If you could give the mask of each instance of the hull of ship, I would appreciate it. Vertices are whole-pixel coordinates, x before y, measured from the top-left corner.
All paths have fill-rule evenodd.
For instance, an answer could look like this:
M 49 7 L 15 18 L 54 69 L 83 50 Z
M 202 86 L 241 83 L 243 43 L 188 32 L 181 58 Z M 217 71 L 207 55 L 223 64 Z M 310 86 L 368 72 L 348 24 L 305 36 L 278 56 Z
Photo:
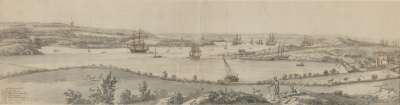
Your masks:
M 153 56 L 153 58 L 162 58 L 162 56 Z
M 200 56 L 191 56 L 188 58 L 195 60 L 199 60 L 200 58 Z
M 148 50 L 149 49 L 129 49 L 131 53 L 146 53 Z
M 267 42 L 266 45 L 269 46 L 275 46 L 276 44 L 276 42 Z

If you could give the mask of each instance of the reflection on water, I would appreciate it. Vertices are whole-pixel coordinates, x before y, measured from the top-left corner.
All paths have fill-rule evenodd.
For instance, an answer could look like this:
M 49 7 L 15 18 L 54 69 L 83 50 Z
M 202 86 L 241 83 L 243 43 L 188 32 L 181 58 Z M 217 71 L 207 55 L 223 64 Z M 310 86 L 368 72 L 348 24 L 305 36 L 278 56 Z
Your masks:
M 163 54 L 163 58 L 152 58 L 152 54 L 132 54 L 128 53 L 127 49 L 92 49 L 89 54 L 86 49 L 76 49 L 52 47 L 45 47 L 41 50 L 46 53 L 46 55 L 32 56 L 22 56 L 0 57 L 0 62 L 3 63 L 16 64 L 33 67 L 42 68 L 55 68 L 69 66 L 96 64 L 112 65 L 148 72 L 152 72 L 153 74 L 160 75 L 162 71 L 166 71 L 171 75 L 175 74 L 177 77 L 191 79 L 193 75 L 197 75 L 199 79 L 214 80 L 218 80 L 223 78 L 225 74 L 225 68 L 221 57 L 210 54 L 206 55 L 200 60 L 191 60 L 186 58 L 188 49 L 186 48 L 158 48 L 157 50 Z M 269 79 L 276 75 L 281 75 L 285 73 L 306 73 L 310 72 L 315 73 L 320 73 L 324 70 L 335 68 L 342 70 L 336 64 L 312 62 L 307 62 L 305 67 L 296 67 L 297 62 L 285 61 L 253 61 L 231 60 L 227 61 L 231 65 L 233 70 L 238 73 L 242 81 L 256 81 Z M 203 52 L 208 50 L 207 48 L 203 48 Z M 54 52 L 54 48 L 59 51 Z M 216 48 L 208 48 L 212 50 Z

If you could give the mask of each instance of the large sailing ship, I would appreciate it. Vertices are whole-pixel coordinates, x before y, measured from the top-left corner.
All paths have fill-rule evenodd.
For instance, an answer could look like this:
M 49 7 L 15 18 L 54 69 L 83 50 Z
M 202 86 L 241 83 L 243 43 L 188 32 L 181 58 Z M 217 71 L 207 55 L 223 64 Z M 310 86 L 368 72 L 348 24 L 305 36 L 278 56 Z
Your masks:
M 238 45 L 242 44 L 242 39 L 240 35 L 238 34 L 237 33 L 232 42 L 232 45 Z
M 149 48 L 145 43 L 144 39 L 142 35 L 142 31 L 140 29 L 137 34 L 137 35 L 132 36 L 130 40 L 127 43 L 127 47 L 130 51 L 132 53 L 146 53 L 149 49 Z
M 192 59 L 196 59 L 194 60 L 200 59 L 201 54 L 201 50 L 199 45 L 197 44 L 193 44 L 191 47 L 191 49 L 189 53 L 189 57 Z
M 289 55 L 286 55 L 285 52 L 285 47 L 283 45 L 279 44 L 277 48 L 277 52 L 275 56 L 275 60 L 287 60 L 289 57 Z

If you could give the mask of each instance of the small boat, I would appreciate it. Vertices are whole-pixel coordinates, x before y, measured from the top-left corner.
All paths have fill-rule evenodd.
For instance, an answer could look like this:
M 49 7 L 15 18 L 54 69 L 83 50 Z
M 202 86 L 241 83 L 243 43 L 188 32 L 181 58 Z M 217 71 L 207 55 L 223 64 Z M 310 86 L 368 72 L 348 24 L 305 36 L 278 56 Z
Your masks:
M 239 82 L 239 78 L 237 73 L 232 70 L 232 69 L 226 60 L 224 56 L 223 59 L 226 69 L 226 73 L 227 73 L 225 77 L 224 76 L 224 80 L 226 83 Z
M 303 62 L 299 62 L 301 63 L 296 64 L 296 66 L 305 66 Z
M 155 50 L 153 58 L 161 58 L 162 56 L 161 55 L 157 55 L 157 49 L 155 47 Z

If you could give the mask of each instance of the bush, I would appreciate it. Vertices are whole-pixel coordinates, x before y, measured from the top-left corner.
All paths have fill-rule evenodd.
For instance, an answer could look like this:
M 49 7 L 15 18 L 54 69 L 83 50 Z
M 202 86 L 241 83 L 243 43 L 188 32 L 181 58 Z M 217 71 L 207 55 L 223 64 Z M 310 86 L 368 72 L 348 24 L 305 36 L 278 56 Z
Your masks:
M 244 93 L 242 92 L 229 91 L 229 93 L 226 89 L 225 91 L 220 90 L 218 91 L 213 91 L 209 92 L 208 97 L 209 102 L 212 104 L 229 104 L 246 103 L 269 103 L 264 97 L 256 95 Z
M 372 75 L 371 76 L 372 81 L 373 80 L 377 80 L 378 79 L 378 75 L 374 74 Z
M 193 81 L 197 81 L 197 75 L 194 75 L 193 77 Z
M 339 91 L 341 90 L 337 91 L 334 91 L 335 96 L 336 95 L 343 96 L 343 91 Z
M 176 75 L 172 75 L 171 78 L 173 80 L 177 80 L 177 79 Z
M 66 96 L 67 104 L 102 104 L 113 105 L 114 103 L 114 93 L 116 88 L 116 84 L 117 82 L 116 78 L 111 75 L 111 71 L 107 76 L 107 77 L 102 80 L 100 86 L 98 86 L 96 91 L 92 94 L 89 96 L 89 100 L 82 98 L 82 96 L 80 92 L 78 91 L 68 90 L 63 94 Z
M 284 74 L 282 78 L 282 80 L 287 80 L 288 79 L 288 75 L 286 74 Z
M 68 89 L 65 93 L 64 91 L 64 95 L 66 96 L 66 100 L 67 104 L 77 105 L 84 104 L 90 104 L 90 101 L 86 99 L 84 99 L 82 98 L 82 94 L 78 91 L 76 91 Z
M 111 71 L 107 76 L 107 77 L 102 80 L 100 86 L 98 86 L 96 92 L 89 96 L 90 100 L 95 104 L 115 104 L 113 103 L 114 99 L 114 93 L 116 89 L 116 85 L 117 81 L 115 77 L 113 77 Z
M 133 104 L 133 103 L 138 101 L 139 100 L 137 96 L 133 94 L 132 94 L 130 90 L 127 90 L 123 91 L 120 95 L 120 100 L 119 104 L 124 104 L 122 105 L 129 104 Z
M 182 94 L 178 92 L 179 93 L 174 94 L 173 96 L 168 99 L 168 104 L 175 105 L 179 105 L 183 103 L 184 102 L 184 98 Z
M 337 74 L 339 72 L 334 68 L 329 71 L 331 75 L 332 74 Z
M 330 75 L 329 74 L 328 70 L 324 70 L 323 75 L 328 76 L 326 75 Z
M 140 98 L 141 96 L 141 101 L 146 101 L 152 99 L 152 97 L 150 93 L 152 92 L 148 89 L 148 86 L 146 81 L 143 81 L 142 84 L 139 84 L 139 91 L 141 94 Z

